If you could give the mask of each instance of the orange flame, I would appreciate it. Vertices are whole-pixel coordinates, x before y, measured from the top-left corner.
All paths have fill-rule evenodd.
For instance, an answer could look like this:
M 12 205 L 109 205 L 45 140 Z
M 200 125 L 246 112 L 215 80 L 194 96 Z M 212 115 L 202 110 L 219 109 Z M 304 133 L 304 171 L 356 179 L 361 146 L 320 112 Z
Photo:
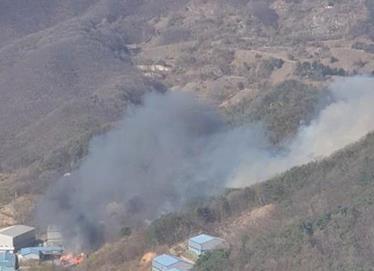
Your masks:
M 76 256 L 70 253 L 71 254 L 62 255 L 60 258 L 60 264 L 65 267 L 74 266 L 81 264 L 84 260 L 86 258 L 84 253 L 79 254 L 81 255 Z

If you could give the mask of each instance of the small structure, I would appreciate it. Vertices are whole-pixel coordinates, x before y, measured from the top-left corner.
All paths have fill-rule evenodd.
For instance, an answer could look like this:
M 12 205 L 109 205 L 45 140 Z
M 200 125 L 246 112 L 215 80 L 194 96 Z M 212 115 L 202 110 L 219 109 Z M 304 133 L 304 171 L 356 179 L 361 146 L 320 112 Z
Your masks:
M 51 225 L 47 227 L 47 239 L 45 243 L 45 246 L 54 247 L 63 247 L 63 238 L 62 234 L 57 226 Z
M 45 260 L 52 260 L 58 258 L 62 255 L 64 251 L 63 248 L 59 247 L 30 247 L 26 248 L 22 248 L 18 253 L 20 262 L 22 262 L 32 260 L 42 261 Z
M 193 237 L 188 240 L 188 250 L 199 256 L 200 255 L 206 253 L 206 252 L 218 249 L 223 249 L 226 247 L 226 243 L 223 239 L 216 237 L 204 234 L 203 234 Z
M 0 271 L 14 271 L 18 270 L 18 262 L 17 257 L 13 252 L 9 251 L 0 251 Z
M 173 256 L 165 254 L 163 254 L 153 259 L 152 264 L 152 271 L 192 271 L 193 268 L 193 264 L 186 261 L 180 258 Z
M 36 241 L 35 233 L 35 229 L 32 227 L 27 226 L 23 225 L 15 225 L 0 230 L 0 250 L 9 250 L 13 251 L 18 250 L 24 247 L 28 247 L 34 245 Z

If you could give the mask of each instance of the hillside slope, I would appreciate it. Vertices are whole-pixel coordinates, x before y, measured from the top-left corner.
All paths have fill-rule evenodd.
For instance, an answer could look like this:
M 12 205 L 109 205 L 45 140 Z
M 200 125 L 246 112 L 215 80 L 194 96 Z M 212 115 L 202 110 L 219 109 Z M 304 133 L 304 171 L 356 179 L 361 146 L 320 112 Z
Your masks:
M 285 80 L 298 80 L 307 85 L 319 86 L 335 75 L 371 73 L 374 69 L 373 53 L 370 48 L 371 32 L 373 25 L 371 0 L 339 1 L 330 6 L 327 1 L 291 1 L 275 0 L 262 2 L 241 0 L 223 1 L 209 1 L 186 0 L 177 2 L 168 0 L 147 0 L 138 2 L 119 0 L 85 1 L 43 1 L 36 3 L 21 0 L 1 2 L 0 82 L 1 86 L 0 127 L 0 170 L 9 180 L 4 187 L 22 194 L 35 186 L 23 187 L 26 179 L 35 183 L 46 183 L 74 167 L 85 152 L 88 139 L 94 134 L 104 131 L 121 116 L 128 102 L 137 103 L 143 92 L 155 89 L 164 90 L 163 85 L 174 89 L 191 90 L 221 106 L 222 110 L 229 113 L 229 118 L 237 120 L 236 114 L 246 112 L 260 92 L 271 89 Z M 298 124 L 289 124 L 290 130 L 284 131 L 277 130 L 272 139 L 276 142 L 290 136 Z M 21 180 L 17 186 L 13 185 L 15 180 Z
M 250 188 L 227 191 L 224 195 L 203 203 L 195 204 L 178 213 L 162 217 L 151 225 L 149 229 L 131 235 L 103 248 L 91 256 L 88 262 L 81 268 L 88 271 L 90 266 L 95 266 L 96 270 L 143 270 L 145 264 L 140 261 L 144 252 L 151 251 L 166 252 L 171 247 L 195 233 L 202 231 L 218 234 L 230 242 L 230 256 L 227 260 L 233 270 L 370 270 L 373 263 L 373 247 L 374 237 L 372 229 L 373 219 L 374 169 L 374 135 L 370 134 L 360 142 L 349 147 L 320 162 L 313 162 L 304 166 L 294 168 L 279 176 Z
M 314 1 L 306 0 L 179 0 L 94 0 L 44 1 L 4 0 L 0 5 L 0 225 L 31 221 L 32 205 L 50 184 L 77 167 L 86 155 L 88 142 L 95 135 L 103 133 L 116 126 L 130 104 L 140 104 L 145 92 L 171 90 L 191 91 L 219 107 L 231 125 L 264 122 L 272 143 L 279 147 L 293 137 L 301 124 L 307 124 L 318 110 L 321 99 L 325 97 L 324 87 L 336 76 L 374 73 L 374 6 L 371 0 Z M 210 231 L 226 236 L 233 245 L 230 260 L 234 270 L 286 270 L 370 270 L 372 235 L 370 228 L 371 218 L 373 136 L 337 154 L 329 159 L 292 170 L 263 184 L 243 190 L 231 190 L 221 197 L 199 206 L 190 206 L 185 213 L 170 215 L 165 222 L 172 224 L 167 230 L 177 232 L 171 240 L 151 237 L 163 225 L 164 217 L 147 229 L 143 228 L 118 242 L 106 246 L 89 261 L 99 270 L 137 270 L 140 257 L 148 250 L 164 251 L 193 232 L 201 230 Z M 265 206 L 272 210 L 262 223 L 247 222 Z M 227 229 L 235 229 L 230 235 Z
M 374 135 L 369 135 L 365 140 L 336 154 L 329 159 L 294 169 L 258 187 L 260 196 L 264 203 L 273 203 L 277 209 L 268 219 L 265 228 L 248 228 L 237 232 L 233 244 L 232 260 L 235 266 L 235 270 L 348 270 L 369 270 L 373 264 L 372 246 L 374 238 L 371 228 L 373 221 L 373 184 L 374 176 L 373 165 L 374 161 L 373 152 Z
M 121 116 L 128 103 L 139 103 L 141 95 L 148 91 L 164 91 L 162 84 L 146 77 L 132 65 L 127 48 L 121 38 L 114 35 L 102 33 L 103 29 L 97 28 L 102 16 L 108 16 L 107 6 L 96 6 L 91 0 L 89 5 L 83 1 L 78 4 L 66 2 L 66 10 L 58 2 L 48 1 L 40 5 L 30 4 L 34 9 L 27 9 L 23 0 L 1 4 L 7 6 L 7 18 L 26 18 L 17 22 L 7 21 L 8 25 L 33 33 L 23 33 L 12 38 L 0 48 L 0 81 L 1 87 L 0 132 L 0 167 L 3 174 L 8 176 L 2 184 L 3 190 L 16 191 L 18 195 L 42 192 L 43 186 L 71 169 L 85 154 L 88 141 L 94 134 L 105 132 Z M 58 16 L 51 18 L 43 18 L 43 16 L 53 16 L 53 11 L 66 13 L 70 10 L 79 13 L 79 7 L 91 6 L 87 13 L 80 12 L 80 17 L 68 18 L 62 17 L 57 23 Z M 13 193 L 4 193 L 7 197 L 0 199 L 6 202 Z M 34 18 L 26 15 L 32 10 Z M 45 23 L 30 23 L 37 20 Z M 0 34 L 7 36 L 5 31 Z M 56 21 L 49 23 L 49 19 Z

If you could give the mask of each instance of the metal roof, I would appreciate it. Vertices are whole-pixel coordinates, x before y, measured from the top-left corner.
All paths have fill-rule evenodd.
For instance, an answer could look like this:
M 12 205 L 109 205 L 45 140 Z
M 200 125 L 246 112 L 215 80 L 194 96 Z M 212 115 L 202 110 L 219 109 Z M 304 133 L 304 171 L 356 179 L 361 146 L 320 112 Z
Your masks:
M 154 257 L 154 261 L 166 267 L 173 265 L 179 262 L 180 260 L 175 257 L 165 254 L 158 256 L 155 259 Z
M 14 225 L 0 230 L 0 235 L 5 235 L 11 237 L 15 237 L 26 233 L 35 230 L 35 228 L 29 226 L 23 225 Z
M 191 238 L 190 237 L 190 241 L 194 242 L 198 244 L 203 244 L 213 240 L 217 238 L 209 235 L 203 234 L 202 234 Z
M 20 255 L 25 256 L 31 254 L 37 254 L 41 253 L 46 254 L 56 254 L 63 253 L 63 248 L 59 247 L 29 247 L 27 248 L 23 248 L 19 251 Z
M 202 244 L 201 245 L 202 249 L 208 251 L 208 250 L 212 250 L 220 248 L 224 248 L 224 241 L 223 239 L 215 238 L 211 240 Z

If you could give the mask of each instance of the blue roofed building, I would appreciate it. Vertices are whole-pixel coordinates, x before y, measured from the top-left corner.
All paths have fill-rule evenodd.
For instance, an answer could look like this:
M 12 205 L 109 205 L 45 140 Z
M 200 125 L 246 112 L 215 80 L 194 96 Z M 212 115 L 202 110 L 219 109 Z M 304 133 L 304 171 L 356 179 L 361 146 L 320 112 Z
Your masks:
M 154 258 L 152 262 L 152 271 L 192 271 L 193 269 L 193 264 L 182 259 L 177 257 L 165 254 L 164 254 Z
M 10 251 L 0 251 L 0 271 L 13 271 L 18 270 L 18 262 L 16 254 Z
M 200 255 L 206 253 L 206 252 L 218 249 L 222 249 L 226 247 L 226 243 L 223 239 L 205 234 L 200 234 L 200 235 L 193 237 L 188 240 L 188 250 L 199 256 Z
M 27 248 L 23 248 L 18 252 L 20 261 L 37 260 L 47 260 L 52 258 L 57 257 L 62 255 L 64 250 L 60 247 L 29 247 Z

